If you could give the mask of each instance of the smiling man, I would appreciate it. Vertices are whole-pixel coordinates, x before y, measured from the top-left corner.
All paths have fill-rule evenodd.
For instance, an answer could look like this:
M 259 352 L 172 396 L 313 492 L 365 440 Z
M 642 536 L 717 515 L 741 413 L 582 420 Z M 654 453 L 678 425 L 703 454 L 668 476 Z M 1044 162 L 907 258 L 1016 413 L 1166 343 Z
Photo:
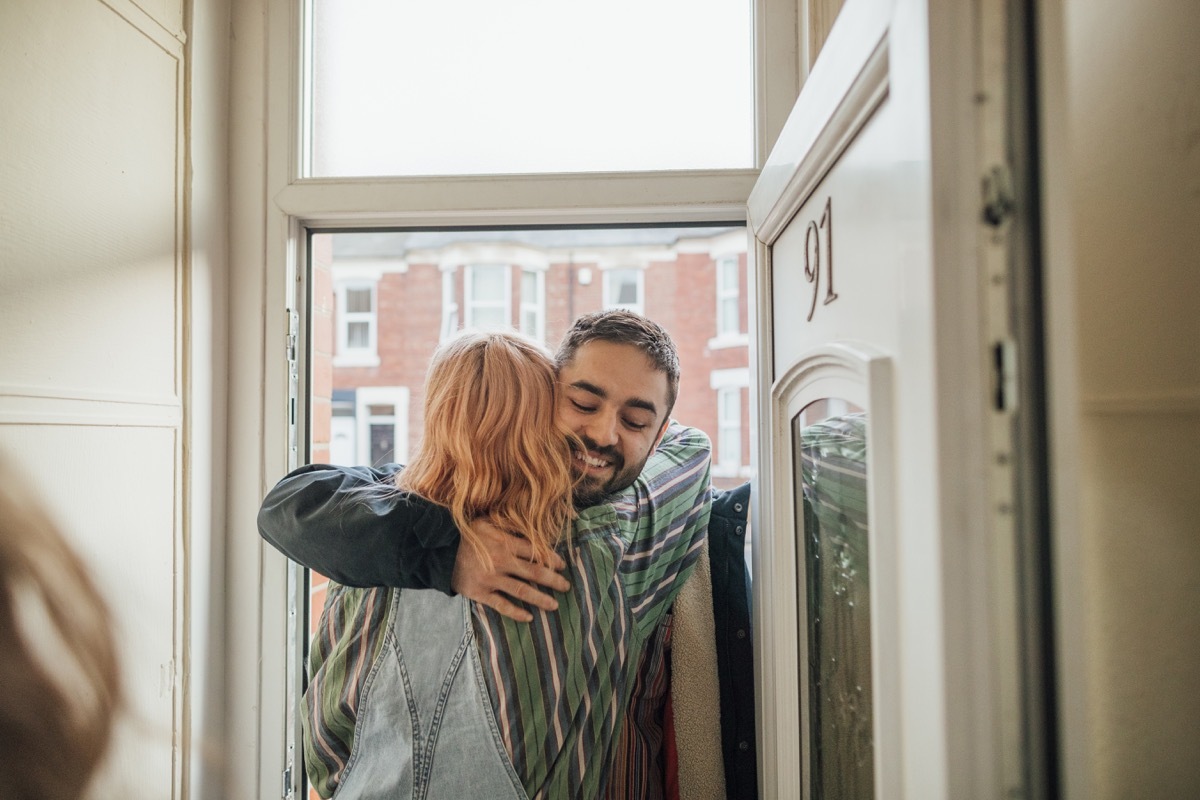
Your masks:
M 448 594 L 458 593 L 521 622 L 533 619 L 532 610 L 556 610 L 559 601 L 534 587 L 565 591 L 569 585 L 557 572 L 530 561 L 526 543 L 479 521 L 475 530 L 488 544 L 490 563 L 471 548 L 458 549 L 459 535 L 445 510 L 411 495 L 391 494 L 386 501 L 364 499 L 361 488 L 389 478 L 398 465 L 373 470 L 312 465 L 293 472 L 267 495 L 258 518 L 262 536 L 291 558 L 346 585 L 438 589 Z M 569 329 L 556 354 L 561 388 L 560 419 L 583 443 L 574 461 L 579 477 L 574 499 L 584 521 L 601 505 L 638 516 L 637 528 L 668 526 L 681 512 L 669 479 L 633 508 L 623 492 L 636 484 L 648 460 L 656 451 L 683 464 L 695 456 L 688 451 L 686 429 L 669 422 L 678 391 L 679 363 L 673 342 L 660 326 L 632 312 L 609 311 L 583 316 Z M 607 797 L 653 800 L 666 794 L 669 734 L 664 721 L 670 678 L 666 655 L 671 630 L 668 614 L 665 623 L 645 633 L 634 681 L 623 692 L 628 712 L 620 715 L 621 730 L 603 779 Z M 660 563 L 650 537 L 623 555 L 625 591 L 633 596 L 653 588 L 667 562 Z M 718 740 L 712 766 L 718 774 L 713 796 L 725 796 L 721 750 L 736 749 L 743 761 L 749 755 L 749 778 L 753 782 L 753 750 L 746 754 L 744 725 L 734 746 L 713 710 L 712 721 Z M 730 506 L 729 529 L 745 530 L 745 490 Z M 688 502 L 703 503 L 687 514 L 707 517 L 707 490 Z M 728 786 L 730 797 L 753 797 L 753 788 Z
M 602 316 L 596 325 L 578 325 L 569 332 L 557 354 L 560 383 L 564 390 L 560 404 L 560 418 L 582 440 L 587 452 L 576 452 L 576 466 L 582 476 L 574 492 L 577 507 L 588 507 L 605 501 L 632 484 L 666 431 L 666 415 L 674 404 L 678 388 L 678 363 L 673 353 L 647 352 L 646 345 L 586 338 L 605 333 Z M 629 369 L 629 365 L 647 361 L 657 367 L 656 361 L 668 364 L 669 369 L 655 368 L 649 382 L 640 371 Z

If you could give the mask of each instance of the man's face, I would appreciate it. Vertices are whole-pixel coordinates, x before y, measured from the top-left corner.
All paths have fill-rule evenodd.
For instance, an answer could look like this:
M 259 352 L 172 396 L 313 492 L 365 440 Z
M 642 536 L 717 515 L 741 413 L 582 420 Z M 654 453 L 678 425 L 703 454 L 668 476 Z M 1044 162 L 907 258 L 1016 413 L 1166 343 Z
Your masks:
M 665 373 L 656 369 L 642 351 L 635 346 L 602 341 L 593 341 L 580 346 L 573 361 L 560 367 L 559 380 L 564 389 L 559 411 L 560 417 L 582 440 L 587 452 L 574 452 L 573 467 L 582 478 L 575 491 L 575 502 L 580 508 L 596 504 L 633 483 L 665 431 L 668 390 L 668 381 Z

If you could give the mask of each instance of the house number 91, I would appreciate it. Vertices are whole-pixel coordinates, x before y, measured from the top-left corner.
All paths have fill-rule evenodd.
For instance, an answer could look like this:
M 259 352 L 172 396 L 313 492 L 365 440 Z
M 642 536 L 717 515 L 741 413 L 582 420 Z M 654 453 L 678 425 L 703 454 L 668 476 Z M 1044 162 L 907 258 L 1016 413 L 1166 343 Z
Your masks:
M 805 280 L 812 285 L 812 299 L 806 321 L 812 320 L 820 290 L 822 265 L 825 273 L 825 296 L 822 304 L 827 305 L 838 297 L 833 283 L 832 234 L 832 215 L 831 198 L 828 198 L 820 221 L 812 220 L 808 223 L 805 236 L 804 269 Z

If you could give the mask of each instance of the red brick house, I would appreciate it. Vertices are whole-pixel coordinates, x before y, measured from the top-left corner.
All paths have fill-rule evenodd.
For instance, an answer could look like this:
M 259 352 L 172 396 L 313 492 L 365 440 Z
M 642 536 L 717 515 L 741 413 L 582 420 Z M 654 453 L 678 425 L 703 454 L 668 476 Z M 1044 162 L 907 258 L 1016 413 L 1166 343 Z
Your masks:
M 746 234 L 741 226 L 670 228 L 405 232 L 326 234 L 313 237 L 313 460 L 355 465 L 407 459 L 421 430 L 422 390 L 428 358 L 441 339 L 465 327 L 512 326 L 541 341 L 554 350 L 569 324 L 582 313 L 621 306 L 642 312 L 664 326 L 676 341 L 683 367 L 675 418 L 709 432 L 714 444 L 714 485 L 725 487 L 739 484 L 750 476 L 746 264 Z

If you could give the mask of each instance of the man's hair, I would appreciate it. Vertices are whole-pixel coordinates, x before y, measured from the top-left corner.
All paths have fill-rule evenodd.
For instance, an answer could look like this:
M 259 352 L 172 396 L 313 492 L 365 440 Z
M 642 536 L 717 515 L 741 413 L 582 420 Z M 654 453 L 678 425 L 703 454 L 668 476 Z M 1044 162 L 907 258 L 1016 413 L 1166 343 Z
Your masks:
M 397 477 L 396 484 L 448 508 L 464 540 L 487 560 L 487 556 L 468 523 L 481 517 L 500 528 L 524 536 L 531 544 L 536 558 L 545 564 L 574 514 L 571 496 L 575 480 L 570 466 L 572 433 L 560 422 L 557 411 L 558 389 L 556 370 L 547 350 L 515 332 L 466 332 L 443 344 L 434 354 L 427 374 L 423 434 L 417 455 Z
M 656 370 L 665 373 L 668 383 L 667 406 L 664 420 L 669 417 L 677 398 L 680 374 L 679 358 L 674 342 L 664 328 L 642 315 L 627 310 L 615 309 L 587 314 L 579 317 L 565 335 L 555 355 L 555 361 L 559 369 L 573 361 L 579 348 L 588 342 L 597 341 L 631 345 L 642 351 Z
M 74 552 L 44 509 L 20 482 L 15 469 L 0 460 L 0 687 L 0 741 L 4 742 L 0 761 L 8 791 L 0 791 L 0 796 L 74 800 L 81 797 L 111 743 L 114 721 L 123 703 L 116 642 L 108 607 L 79 556 Z

